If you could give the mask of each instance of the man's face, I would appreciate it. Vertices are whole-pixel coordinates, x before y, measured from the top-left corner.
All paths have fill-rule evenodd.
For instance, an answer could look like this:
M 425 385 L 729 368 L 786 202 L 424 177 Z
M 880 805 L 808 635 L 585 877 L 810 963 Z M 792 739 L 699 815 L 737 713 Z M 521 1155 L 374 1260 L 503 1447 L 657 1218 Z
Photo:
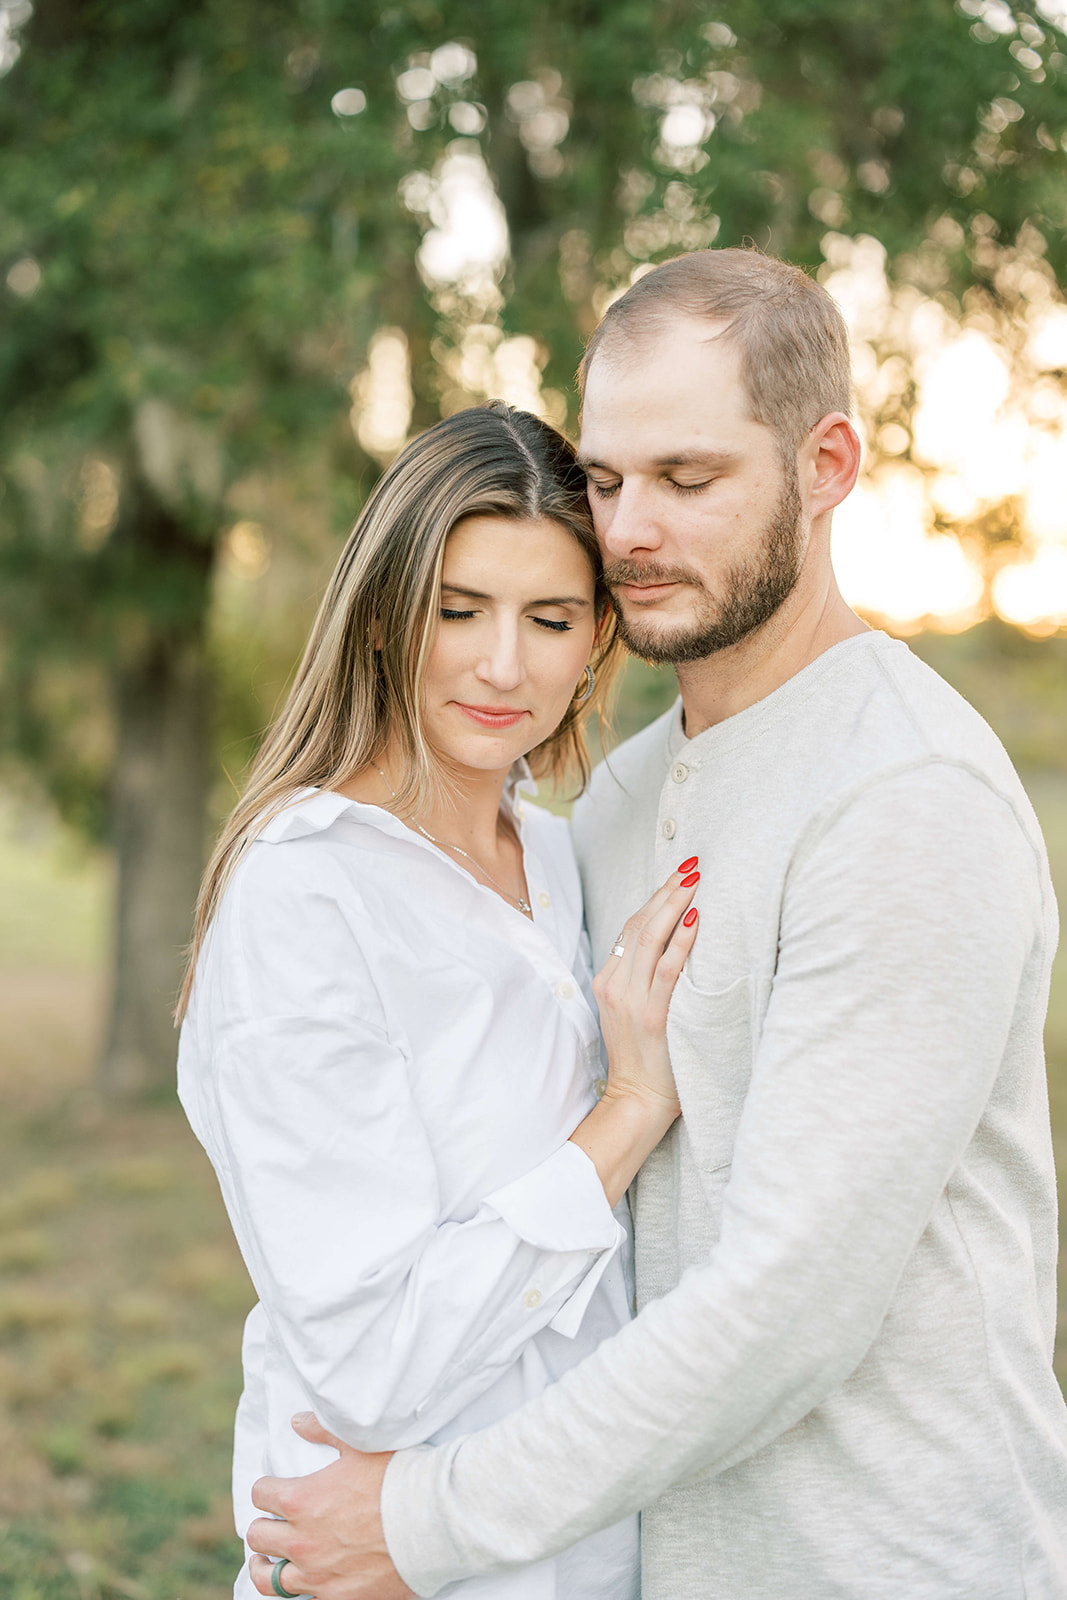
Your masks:
M 740 642 L 769 620 L 793 591 L 801 572 L 807 542 L 794 460 L 784 464 L 772 432 L 752 419 L 736 349 L 714 336 L 713 324 L 678 318 L 640 353 L 615 361 L 611 351 L 594 359 L 586 385 L 579 453 L 589 479 L 589 496 L 622 637 L 631 651 L 651 661 L 680 663 L 699 660 Z

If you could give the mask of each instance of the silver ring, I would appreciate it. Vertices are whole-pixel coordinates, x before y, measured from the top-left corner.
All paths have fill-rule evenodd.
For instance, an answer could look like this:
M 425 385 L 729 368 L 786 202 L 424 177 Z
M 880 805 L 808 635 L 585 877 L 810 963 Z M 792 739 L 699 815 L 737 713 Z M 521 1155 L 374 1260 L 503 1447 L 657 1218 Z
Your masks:
M 622 957 L 625 952 L 624 946 L 617 941 L 610 952 L 613 957 Z
M 283 1568 L 290 1563 L 289 1558 L 279 1558 L 272 1563 L 272 1576 L 271 1581 L 274 1592 L 284 1600 L 301 1600 L 300 1594 L 289 1590 L 283 1586 L 280 1575 Z

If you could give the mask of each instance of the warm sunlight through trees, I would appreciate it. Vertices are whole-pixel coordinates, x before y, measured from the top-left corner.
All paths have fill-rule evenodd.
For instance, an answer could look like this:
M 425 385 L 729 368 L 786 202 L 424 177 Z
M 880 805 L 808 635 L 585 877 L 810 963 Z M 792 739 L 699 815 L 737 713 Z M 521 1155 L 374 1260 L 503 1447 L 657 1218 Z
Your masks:
M 841 574 L 853 601 L 897 629 L 962 628 L 990 613 L 1040 636 L 1067 626 L 1067 522 L 1058 485 L 1067 455 L 1067 314 L 1059 288 L 1067 263 L 1067 20 L 1057 0 L 1028 11 L 1005 0 L 725 0 L 724 4 L 484 0 L 123 1 L 99 7 L 0 6 L 0 384 L 0 739 L 9 759 L 48 788 L 69 820 L 114 842 L 119 862 L 115 996 L 101 1082 L 122 1093 L 168 1083 L 174 1047 L 168 1014 L 222 761 L 235 778 L 287 668 L 333 550 L 375 475 L 411 431 L 450 411 L 497 394 L 573 426 L 575 361 L 603 306 L 651 263 L 682 250 L 750 241 L 807 264 L 841 300 L 853 330 L 868 472 L 838 531 Z

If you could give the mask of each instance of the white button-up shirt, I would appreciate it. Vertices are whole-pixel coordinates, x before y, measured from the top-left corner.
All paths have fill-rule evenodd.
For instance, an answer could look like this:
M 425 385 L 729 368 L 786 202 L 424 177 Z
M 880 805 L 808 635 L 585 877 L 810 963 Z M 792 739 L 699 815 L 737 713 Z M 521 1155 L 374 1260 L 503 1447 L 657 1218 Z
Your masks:
M 633 1291 L 626 1203 L 613 1215 L 592 1164 L 567 1138 L 597 1098 L 602 1068 L 578 878 L 565 823 L 536 807 L 515 807 L 534 917 L 532 923 L 436 847 L 380 808 L 310 788 L 267 825 L 233 876 L 205 945 L 179 1050 L 179 1092 L 188 1117 L 215 1167 L 232 1224 L 260 1300 L 245 1326 L 245 1387 L 238 1413 L 233 1487 L 239 1533 L 253 1520 L 250 1486 L 261 1474 L 296 1476 L 327 1464 L 335 1452 L 300 1440 L 289 1425 L 293 1412 L 311 1409 L 336 1435 L 369 1452 L 450 1439 L 494 1421 L 547 1387 L 629 1319 Z M 632 1517 L 554 1558 L 498 1576 L 459 1582 L 447 1592 L 489 1600 L 630 1600 L 637 1592 L 637 1525 Z M 245 1570 L 234 1592 L 255 1595 Z

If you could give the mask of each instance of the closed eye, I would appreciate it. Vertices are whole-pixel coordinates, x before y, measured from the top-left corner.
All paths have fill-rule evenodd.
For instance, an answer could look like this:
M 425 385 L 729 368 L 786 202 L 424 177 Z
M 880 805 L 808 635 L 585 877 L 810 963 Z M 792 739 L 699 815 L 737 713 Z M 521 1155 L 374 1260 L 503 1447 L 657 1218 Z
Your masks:
M 571 631 L 573 625 L 565 621 L 534 617 L 531 620 L 541 627 L 550 631 L 559 632 Z M 439 614 L 441 619 L 449 621 L 470 619 L 476 615 L 475 610 L 461 610 L 442 607 Z
M 587 483 L 588 490 L 600 500 L 606 500 L 614 497 L 622 486 L 618 483 L 612 484 L 603 484 L 588 478 Z M 676 492 L 682 496 L 697 494 L 708 488 L 713 480 L 709 479 L 695 484 L 683 484 L 671 479 L 666 480 Z

